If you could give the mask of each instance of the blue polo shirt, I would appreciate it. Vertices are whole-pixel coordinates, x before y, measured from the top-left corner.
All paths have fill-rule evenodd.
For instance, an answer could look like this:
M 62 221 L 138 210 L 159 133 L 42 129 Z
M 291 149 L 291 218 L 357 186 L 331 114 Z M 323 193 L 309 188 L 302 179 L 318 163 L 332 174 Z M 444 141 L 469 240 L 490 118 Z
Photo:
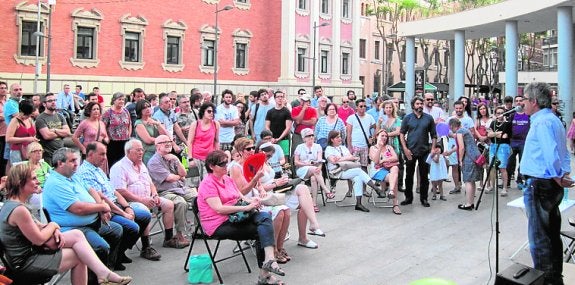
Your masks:
M 68 178 L 53 170 L 45 182 L 43 190 L 43 203 L 49 214 L 52 221 L 60 225 L 64 231 L 77 227 L 82 227 L 91 224 L 97 220 L 98 214 L 96 213 L 82 216 L 74 214 L 68 211 L 69 207 L 76 202 L 86 202 L 95 203 L 94 198 L 89 194 L 88 189 L 77 177 Z

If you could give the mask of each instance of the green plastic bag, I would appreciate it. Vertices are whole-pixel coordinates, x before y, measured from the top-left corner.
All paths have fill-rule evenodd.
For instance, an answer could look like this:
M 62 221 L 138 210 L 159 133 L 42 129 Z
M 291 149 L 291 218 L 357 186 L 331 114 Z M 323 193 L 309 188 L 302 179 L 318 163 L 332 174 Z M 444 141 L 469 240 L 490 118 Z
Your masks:
M 210 258 L 208 254 L 203 254 L 199 255 L 194 255 L 189 257 L 189 263 L 188 282 L 193 284 L 204 283 L 208 284 L 213 282 L 212 263 Z

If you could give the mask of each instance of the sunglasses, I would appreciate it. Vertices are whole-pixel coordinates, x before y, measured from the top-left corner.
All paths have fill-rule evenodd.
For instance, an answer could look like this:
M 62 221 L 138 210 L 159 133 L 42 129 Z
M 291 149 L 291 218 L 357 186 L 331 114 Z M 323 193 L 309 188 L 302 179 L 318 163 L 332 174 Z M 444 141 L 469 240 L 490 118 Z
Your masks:
M 314 137 L 316 135 L 313 134 L 305 136 L 305 138 L 312 137 Z
M 213 110 L 209 109 L 205 111 L 208 113 L 213 113 Z
M 255 150 L 255 146 L 250 146 L 252 147 L 247 147 L 246 146 L 245 151 L 254 151 Z
M 220 162 L 214 165 L 221 167 L 225 167 L 228 163 L 228 161 L 224 161 Z
M 429 99 L 426 99 L 426 101 L 433 101 L 435 100 L 431 98 L 427 98 Z
M 553 102 L 550 104 L 554 105 L 558 105 L 560 103 L 556 102 Z

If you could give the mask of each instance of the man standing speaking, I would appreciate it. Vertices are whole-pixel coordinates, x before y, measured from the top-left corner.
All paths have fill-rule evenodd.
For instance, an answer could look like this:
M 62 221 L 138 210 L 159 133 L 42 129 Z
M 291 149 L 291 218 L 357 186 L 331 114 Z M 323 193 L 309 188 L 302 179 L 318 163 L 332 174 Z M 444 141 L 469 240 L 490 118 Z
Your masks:
M 560 237 L 561 221 L 561 215 L 559 207 L 564 194 L 563 187 L 572 187 L 574 182 L 569 176 L 571 170 L 569 154 L 566 145 L 565 129 L 560 121 L 551 110 L 551 92 L 548 84 L 539 82 L 532 82 L 524 90 L 525 113 L 531 116 L 531 126 L 526 138 L 524 152 L 520 165 L 521 172 L 527 180 L 524 195 L 525 208 L 528 218 L 528 235 L 532 259 L 535 268 L 545 272 L 545 284 L 551 284 L 560 285 L 564 284 L 562 278 L 562 242 Z

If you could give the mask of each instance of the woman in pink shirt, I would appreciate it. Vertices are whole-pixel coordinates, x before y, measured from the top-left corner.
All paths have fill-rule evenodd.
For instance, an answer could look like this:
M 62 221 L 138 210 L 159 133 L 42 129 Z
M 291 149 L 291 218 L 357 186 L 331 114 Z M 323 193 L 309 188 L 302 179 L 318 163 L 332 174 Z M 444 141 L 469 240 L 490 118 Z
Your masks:
M 215 150 L 219 150 L 219 131 L 220 127 L 219 122 L 214 120 L 216 107 L 211 103 L 204 103 L 200 108 L 198 114 L 200 119 L 192 123 L 189 130 L 187 145 L 195 164 L 202 170 L 201 177 L 206 177 L 206 171 L 203 164 L 208 154 Z
M 219 149 L 207 155 L 205 164 L 208 175 L 200 182 L 197 200 L 201 226 L 207 235 L 213 237 L 237 240 L 256 240 L 256 254 L 260 273 L 257 284 L 281 284 L 280 280 L 275 279 L 270 273 L 284 276 L 285 274 L 274 258 L 274 230 L 270 213 L 256 211 L 247 221 L 236 223 L 229 222 L 228 216 L 233 213 L 258 210 L 261 206 L 259 197 L 247 198 L 242 195 L 231 178 L 227 174 L 228 155 Z M 235 205 L 241 199 L 249 203 L 245 206 Z

